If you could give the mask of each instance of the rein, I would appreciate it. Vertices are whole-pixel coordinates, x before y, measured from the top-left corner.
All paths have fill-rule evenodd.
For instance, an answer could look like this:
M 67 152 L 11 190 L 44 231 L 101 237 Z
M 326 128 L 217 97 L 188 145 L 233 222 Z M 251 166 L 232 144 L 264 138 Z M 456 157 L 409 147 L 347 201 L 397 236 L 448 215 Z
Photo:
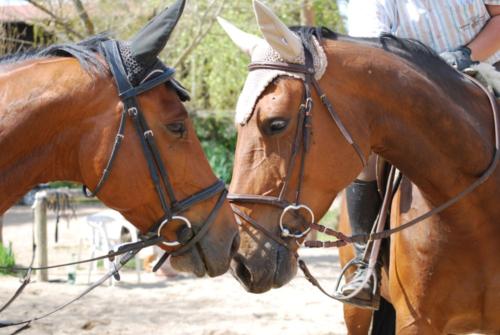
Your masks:
M 380 248 L 380 241 L 417 224 L 428 218 L 444 211 L 471 193 L 484 183 L 493 173 L 497 168 L 500 157 L 500 132 L 499 113 L 495 96 L 478 81 L 470 76 L 469 79 L 487 95 L 492 109 L 494 127 L 495 147 L 495 152 L 493 158 L 488 167 L 481 176 L 465 189 L 452 198 L 437 207 L 422 215 L 410 221 L 395 228 L 384 230 L 386 220 L 389 214 L 389 203 L 397 189 L 397 184 L 393 188 L 392 179 L 394 178 L 395 168 L 391 168 L 389 180 L 382 205 L 375 224 L 376 232 L 368 234 L 360 234 L 352 236 L 346 236 L 342 233 L 318 224 L 313 224 L 311 228 L 327 235 L 335 237 L 337 241 L 306 241 L 305 246 L 311 248 L 318 248 L 341 247 L 354 243 L 374 243 L 368 262 L 368 271 L 362 283 L 357 290 L 346 296 L 339 294 L 339 289 L 341 281 L 348 269 L 360 263 L 360 260 L 353 259 L 344 266 L 338 279 L 335 286 L 335 294 L 328 294 L 316 278 L 312 275 L 306 264 L 303 260 L 298 260 L 299 266 L 303 272 L 307 280 L 315 286 L 323 293 L 329 297 L 342 302 L 356 296 L 369 279 L 373 276 L 375 283 L 379 280 L 375 274 L 375 268 Z
M 305 156 L 309 148 L 310 126 L 310 120 L 313 104 L 311 93 L 311 86 L 315 89 L 325 107 L 346 141 L 352 146 L 364 166 L 366 166 L 366 160 L 360 148 L 353 139 L 329 100 L 314 77 L 315 72 L 311 53 L 304 44 L 305 58 L 305 65 L 284 63 L 253 63 L 249 65 L 249 70 L 264 69 L 278 70 L 302 74 L 305 76 L 304 82 L 305 94 L 299 110 L 299 120 L 292 149 L 292 153 L 283 187 L 278 197 L 258 195 L 236 194 L 230 194 L 228 198 L 232 204 L 234 213 L 246 221 L 252 226 L 291 251 L 286 242 L 269 231 L 233 204 L 250 203 L 265 204 L 284 208 L 279 223 L 283 238 L 291 237 L 297 239 L 303 237 L 312 229 L 336 238 L 336 241 L 306 241 L 305 246 L 311 248 L 343 247 L 356 242 L 373 242 L 377 245 L 372 249 L 368 266 L 369 271 L 364 281 L 365 283 L 373 275 L 381 240 L 388 238 L 392 235 L 417 224 L 430 217 L 442 212 L 456 203 L 475 190 L 491 176 L 497 167 L 500 156 L 500 125 L 498 108 L 494 95 L 475 79 L 471 77 L 468 78 L 487 95 L 492 109 L 494 125 L 495 149 L 492 161 L 480 177 L 464 190 L 441 205 L 418 217 L 402 225 L 392 229 L 384 230 L 386 220 L 388 215 L 389 201 L 396 190 L 397 186 L 393 188 L 392 182 L 388 184 L 383 204 L 374 227 L 376 231 L 369 234 L 361 234 L 349 236 L 314 222 L 314 215 L 308 206 L 299 204 L 300 191 L 304 173 Z M 289 234 L 287 229 L 282 226 L 282 219 L 288 208 L 296 210 L 302 208 L 308 209 L 311 214 L 312 220 L 307 229 L 299 234 Z M 291 205 L 285 200 L 284 196 L 301 140 L 300 135 L 302 129 L 302 139 L 303 149 L 295 204 Z M 298 259 L 299 266 L 307 279 L 329 297 L 339 300 L 344 300 L 359 293 L 354 291 L 349 297 L 342 297 L 338 294 L 328 294 L 311 273 L 302 259 Z M 337 282 L 336 291 L 338 291 L 340 283 L 348 268 L 357 264 L 355 258 L 345 266 Z M 390 174 L 392 181 L 396 172 L 393 167 Z
M 395 228 L 374 233 L 368 234 L 361 234 L 350 236 L 346 236 L 340 232 L 338 232 L 324 226 L 316 224 L 311 225 L 311 228 L 327 235 L 336 237 L 338 241 L 331 242 L 311 241 L 306 242 L 305 245 L 312 248 L 325 247 L 342 247 L 348 244 L 357 243 L 364 243 L 387 238 L 394 234 L 410 227 L 430 217 L 438 214 L 455 204 L 466 196 L 470 194 L 486 181 L 493 173 L 497 167 L 500 159 L 500 119 L 496 99 L 492 93 L 485 88 L 480 82 L 470 76 L 469 79 L 487 95 L 492 109 L 494 128 L 495 145 L 493 158 L 486 170 L 481 175 L 481 176 L 465 189 L 450 199 L 439 206 L 420 216 L 410 221 Z
M 14 294 L 0 309 L 0 313 L 9 307 L 30 282 L 32 271 L 49 269 L 90 262 L 103 259 L 109 259 L 112 265 L 112 269 L 75 298 L 51 311 L 36 317 L 22 321 L 0 321 L 0 328 L 23 325 L 12 334 L 16 334 L 28 328 L 32 322 L 45 318 L 53 314 L 80 299 L 113 276 L 116 280 L 120 280 L 119 270 L 141 250 L 154 245 L 161 244 L 170 247 L 179 247 L 174 252 L 166 252 L 152 269 L 155 271 L 171 256 L 181 255 L 187 252 L 201 240 L 209 230 L 226 198 L 227 192 L 224 182 L 220 180 L 208 187 L 180 201 L 176 199 L 172 184 L 162 160 L 153 132 L 147 124 L 137 100 L 137 96 L 162 84 L 171 82 L 177 89 L 181 89 L 172 77 L 176 71 L 161 64 L 161 70 L 155 69 L 160 74 L 151 78 L 147 77 L 145 81 L 134 87 L 128 79 L 117 41 L 111 40 L 101 43 L 101 51 L 105 58 L 116 84 L 120 98 L 124 106 L 121 116 L 118 130 L 110 156 L 98 183 L 91 193 L 85 185 L 83 188 L 84 194 L 89 197 L 96 196 L 109 178 L 115 159 L 124 139 L 125 126 L 127 118 L 131 118 L 139 138 L 152 180 L 160 203 L 164 212 L 163 217 L 151 226 L 146 234 L 142 236 L 140 241 L 121 244 L 115 250 L 111 250 L 108 254 L 81 261 L 42 267 L 33 267 L 36 246 L 33 242 L 33 257 L 30 264 L 27 268 L 8 268 L 14 270 L 26 272 L 21 284 Z M 210 199 L 218 194 L 217 201 L 201 227 L 195 229 L 187 218 L 180 213 L 204 201 Z M 184 228 L 178 229 L 181 235 L 176 241 L 167 241 L 160 232 L 173 221 L 182 221 Z M 118 255 L 119 259 L 114 261 Z

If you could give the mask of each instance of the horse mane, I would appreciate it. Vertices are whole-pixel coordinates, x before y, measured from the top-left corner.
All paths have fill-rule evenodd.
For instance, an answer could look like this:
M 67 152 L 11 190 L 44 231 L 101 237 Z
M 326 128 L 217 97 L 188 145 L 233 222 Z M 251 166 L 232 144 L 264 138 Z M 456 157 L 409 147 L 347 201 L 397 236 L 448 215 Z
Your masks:
M 102 33 L 89 38 L 77 43 L 70 43 L 51 45 L 42 49 L 32 49 L 27 51 L 14 53 L 0 57 L 0 65 L 5 64 L 10 64 L 22 61 L 54 57 L 71 57 L 77 59 L 84 70 L 92 76 L 103 73 L 107 73 L 108 69 L 98 57 L 98 55 L 104 55 L 101 46 L 102 43 L 111 39 L 108 33 Z M 179 82 L 173 78 L 165 83 L 170 86 L 178 95 L 182 102 L 190 100 L 189 92 Z M 126 59 L 123 59 L 125 68 L 130 77 L 130 71 L 134 69 L 128 67 Z M 136 62 L 132 62 L 136 69 L 141 68 Z M 162 70 L 164 65 L 160 61 Z M 122 58 L 125 56 L 122 53 Z
M 77 59 L 84 70 L 92 74 L 97 74 L 104 70 L 104 66 L 97 56 L 100 52 L 100 45 L 101 43 L 110 39 L 107 34 L 100 34 L 76 43 L 69 43 L 53 45 L 40 49 L 33 49 L 26 51 L 10 54 L 0 57 L 0 64 L 10 64 L 22 61 L 56 57 L 71 57 Z
M 427 77 L 431 78 L 442 86 L 449 86 L 452 78 L 458 82 L 461 78 L 457 72 L 450 66 L 431 48 L 418 40 L 406 38 L 401 38 L 385 32 L 378 37 L 373 38 L 355 37 L 339 34 L 327 28 L 323 27 L 293 26 L 291 29 L 299 35 L 307 48 L 311 48 L 312 38 L 315 37 L 319 40 L 326 39 L 348 41 L 355 43 L 359 43 L 383 49 L 404 59 L 415 65 L 421 72 L 425 73 Z

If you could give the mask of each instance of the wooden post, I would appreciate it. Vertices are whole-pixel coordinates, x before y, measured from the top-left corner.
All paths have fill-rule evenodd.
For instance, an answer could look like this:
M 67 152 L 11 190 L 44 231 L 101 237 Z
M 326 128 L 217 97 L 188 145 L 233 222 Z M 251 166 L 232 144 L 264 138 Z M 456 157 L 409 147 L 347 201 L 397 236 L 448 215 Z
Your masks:
M 36 194 L 35 198 L 34 209 L 35 231 L 35 242 L 37 247 L 36 252 L 37 266 L 39 267 L 48 266 L 47 238 L 47 203 L 46 192 L 42 191 Z M 48 270 L 38 270 L 36 273 L 37 279 L 38 281 L 47 282 L 48 280 Z

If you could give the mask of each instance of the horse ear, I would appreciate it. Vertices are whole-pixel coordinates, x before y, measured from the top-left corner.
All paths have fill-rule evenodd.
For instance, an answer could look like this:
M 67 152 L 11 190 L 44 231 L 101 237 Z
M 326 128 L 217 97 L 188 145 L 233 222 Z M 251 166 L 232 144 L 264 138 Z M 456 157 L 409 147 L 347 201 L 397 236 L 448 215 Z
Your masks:
M 149 66 L 155 62 L 159 54 L 165 47 L 169 39 L 171 34 L 184 10 L 185 0 L 179 0 L 174 4 L 163 11 L 149 22 L 143 29 L 130 40 L 130 47 L 133 57 L 142 64 Z
M 231 23 L 220 17 L 216 17 L 220 25 L 228 35 L 231 39 L 240 49 L 246 53 L 251 56 L 253 51 L 258 44 L 262 41 L 262 39 L 254 35 L 245 32 L 241 30 Z
M 301 39 L 284 24 L 270 9 L 258 0 L 253 0 L 253 4 L 255 13 L 259 27 L 266 41 L 270 44 L 272 48 L 280 54 L 284 60 L 293 62 L 294 61 L 303 54 L 303 48 Z

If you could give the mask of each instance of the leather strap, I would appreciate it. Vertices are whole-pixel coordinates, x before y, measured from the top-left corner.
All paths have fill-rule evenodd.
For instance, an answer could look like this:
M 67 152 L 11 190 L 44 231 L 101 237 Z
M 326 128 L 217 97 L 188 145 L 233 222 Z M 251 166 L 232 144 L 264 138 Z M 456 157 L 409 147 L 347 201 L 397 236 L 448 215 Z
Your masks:
M 474 191 L 486 181 L 493 173 L 497 168 L 500 157 L 500 127 L 498 107 L 495 98 L 492 93 L 471 76 L 470 80 L 485 92 L 489 99 L 493 114 L 494 132 L 495 141 L 494 148 L 494 154 L 492 160 L 487 168 L 480 177 L 465 189 L 450 199 L 439 206 L 420 216 L 410 221 L 395 228 L 371 234 L 363 234 L 352 236 L 346 236 L 341 233 L 337 233 L 333 235 L 343 241 L 338 244 L 344 246 L 344 245 L 359 242 L 365 243 L 371 241 L 387 238 L 396 233 L 409 228 L 426 219 L 442 212 L 452 206 L 465 197 Z M 312 248 L 336 246 L 328 243 L 322 244 L 317 241 L 307 241 L 305 245 Z M 310 228 L 318 230 L 318 226 L 315 225 Z M 326 231 L 325 229 L 325 234 L 330 234 L 332 230 Z
M 235 214 L 243 219 L 248 222 L 248 223 L 259 231 L 263 233 L 269 238 L 273 240 L 277 243 L 283 246 L 289 250 L 288 243 L 278 236 L 278 235 L 271 232 L 261 225 L 259 223 L 236 206 L 231 206 L 233 207 L 233 211 Z
M 155 77 L 145 82 L 139 86 L 130 88 L 119 94 L 120 98 L 124 100 L 133 97 L 140 95 L 145 92 L 150 90 L 172 79 L 175 73 L 175 69 L 171 68 L 165 68 L 165 70 L 162 74 Z
M 113 276 L 117 276 L 122 267 L 140 251 L 140 249 L 136 250 L 130 251 L 122 257 L 114 269 L 111 270 L 97 281 L 94 283 L 73 299 L 63 304 L 51 311 L 30 319 L 25 320 L 21 321 L 0 321 L 0 328 L 10 327 L 22 325 L 22 327 L 16 330 L 13 334 L 16 334 L 28 328 L 31 323 L 45 318 L 63 309 L 69 305 L 79 300 L 86 295 L 96 288 L 101 285 L 107 280 Z
M 106 60 L 124 106 L 114 144 L 110 156 L 101 176 L 93 192 L 89 192 L 85 185 L 83 189 L 86 196 L 94 196 L 98 194 L 109 177 L 112 167 L 123 141 L 126 121 L 127 117 L 131 117 L 140 141 L 153 184 L 164 212 L 164 216 L 152 226 L 146 235 L 141 241 L 123 244 L 115 251 L 111 251 L 105 255 L 81 261 L 43 267 L 33 267 L 33 258 L 29 268 L 15 268 L 14 270 L 27 270 L 22 284 L 8 301 L 0 308 L 0 312 L 8 308 L 30 282 L 30 277 L 33 270 L 40 270 L 79 264 L 107 258 L 113 263 L 114 269 L 109 272 L 75 298 L 51 311 L 29 320 L 12 322 L 8 321 L 0 322 L 0 328 L 23 325 L 13 333 L 27 329 L 31 323 L 49 316 L 78 300 L 100 285 L 112 276 L 117 280 L 120 280 L 119 270 L 142 249 L 165 241 L 163 237 L 159 236 L 158 229 L 162 224 L 166 224 L 176 215 L 203 201 L 207 200 L 219 194 L 218 200 L 202 226 L 195 232 L 191 239 L 185 242 L 179 249 L 171 253 L 165 253 L 155 267 L 155 271 L 171 255 L 180 255 L 190 250 L 208 232 L 225 200 L 227 193 L 224 183 L 220 180 L 203 190 L 194 194 L 182 201 L 178 202 L 156 143 L 153 132 L 148 126 L 139 106 L 136 96 L 166 82 L 172 82 L 175 89 L 186 98 L 187 95 L 180 84 L 173 80 L 175 70 L 165 67 L 160 75 L 146 81 L 135 87 L 129 82 L 121 57 L 117 41 L 110 40 L 102 43 L 100 49 Z M 117 263 L 113 262 L 116 256 L 122 256 Z M 167 202 L 167 194 L 170 201 L 170 206 Z
M 304 44 L 305 56 L 305 65 L 286 63 L 275 63 L 255 62 L 249 65 L 249 70 L 252 71 L 261 69 L 274 70 L 304 74 L 304 97 L 297 116 L 298 120 L 293 143 L 292 146 L 290 159 L 287 166 L 287 172 L 283 181 L 283 185 L 278 196 L 272 196 L 241 194 L 232 194 L 228 196 L 229 201 L 234 204 L 243 203 L 254 203 L 271 205 L 282 208 L 286 208 L 293 204 L 285 199 L 287 194 L 289 182 L 299 153 L 302 147 L 302 153 L 299 163 L 299 173 L 297 187 L 294 195 L 293 206 L 299 206 L 301 201 L 300 197 L 305 170 L 306 156 L 310 146 L 311 130 L 312 125 L 311 121 L 313 108 L 312 89 L 316 90 L 328 112 L 346 140 L 353 148 L 356 153 L 359 157 L 362 164 L 366 166 L 366 159 L 361 149 L 355 142 L 326 96 L 321 90 L 319 85 L 314 77 L 315 73 L 313 57 L 308 49 Z M 233 210 L 236 214 L 256 228 L 262 230 L 266 235 L 275 240 L 272 235 L 254 220 L 233 205 Z

